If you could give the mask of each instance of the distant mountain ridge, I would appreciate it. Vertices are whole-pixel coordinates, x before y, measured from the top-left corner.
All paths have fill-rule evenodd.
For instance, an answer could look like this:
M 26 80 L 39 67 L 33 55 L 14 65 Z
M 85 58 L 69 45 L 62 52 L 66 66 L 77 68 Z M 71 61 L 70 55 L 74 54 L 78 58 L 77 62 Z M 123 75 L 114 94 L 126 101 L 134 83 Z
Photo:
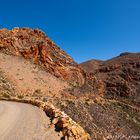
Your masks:
M 95 73 L 96 78 L 97 77 L 105 83 L 105 92 L 107 96 L 114 96 L 111 98 L 120 97 L 128 97 L 132 98 L 130 99 L 136 101 L 136 103 L 140 105 L 140 63 L 140 53 L 131 53 L 125 52 L 127 53 L 122 53 L 118 56 L 109 60 L 105 61 L 100 61 L 92 60 L 85 62 L 79 65 L 85 70 L 85 71 Z M 94 68 L 97 67 L 96 69 Z

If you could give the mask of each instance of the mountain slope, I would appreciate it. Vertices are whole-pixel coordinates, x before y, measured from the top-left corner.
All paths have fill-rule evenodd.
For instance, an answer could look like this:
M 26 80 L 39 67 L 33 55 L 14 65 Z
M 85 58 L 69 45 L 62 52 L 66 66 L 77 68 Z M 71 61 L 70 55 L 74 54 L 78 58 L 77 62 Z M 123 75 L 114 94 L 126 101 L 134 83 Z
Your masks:
M 105 83 L 105 87 L 104 85 L 105 91 L 105 95 L 109 98 L 113 98 L 115 99 L 121 97 L 120 99 L 124 98 L 138 105 L 140 105 L 140 64 L 140 53 L 122 53 L 124 54 L 120 54 L 120 56 L 114 58 L 107 61 L 102 62 L 98 68 L 99 69 L 94 70 L 93 68 L 92 70 L 92 65 L 95 64 L 95 60 L 91 61 L 91 67 L 88 67 L 88 69 L 85 69 L 86 65 L 86 61 L 84 67 L 83 64 L 81 66 L 86 70 L 90 69 L 91 72 L 91 69 L 94 74 L 95 72 L 96 77 L 101 80 Z
M 70 56 L 69 56 L 62 50 L 58 47 L 41 31 L 37 29 L 21 28 L 14 28 L 13 30 L 9 30 L 5 29 L 0 30 L 0 90 L 0 98 L 13 98 L 13 95 L 17 100 L 17 98 L 21 100 L 27 99 L 32 100 L 40 100 L 44 102 L 52 102 L 58 99 L 63 99 L 63 90 L 68 88 L 74 85 L 82 85 L 85 81 L 85 74 L 83 70 L 74 62 Z M 71 128 L 64 128 L 70 132 L 64 132 L 63 131 L 64 135 L 72 134 L 74 135 L 70 137 L 85 137 L 82 139 L 88 139 L 88 135 L 84 131 L 83 129 L 77 129 L 80 128 L 78 124 L 74 122 L 73 127 Z M 69 98 L 74 97 L 69 94 L 65 94 L 65 97 Z M 61 122 L 61 123 L 65 125 L 66 122 Z M 69 120 L 73 123 L 72 119 Z M 72 127 L 69 124 L 68 127 Z M 75 135 L 75 131 L 79 131 L 76 133 Z M 64 120 L 66 116 L 64 116 Z M 55 120 L 59 118 L 55 118 Z M 62 112 L 63 115 L 65 114 Z M 60 111 L 59 114 L 60 116 Z
M 79 64 L 86 72 L 88 76 L 87 80 L 85 85 L 74 87 L 68 91 L 69 93 L 77 97 L 77 100 L 74 101 L 61 106 L 69 115 L 77 121 L 80 121 L 80 123 L 91 135 L 92 139 L 97 139 L 97 140 L 110 138 L 109 139 L 113 140 L 117 140 L 118 136 L 126 140 L 133 136 L 139 136 L 140 128 L 140 90 L 139 92 L 140 86 L 140 53 L 124 53 L 119 56 L 107 61 L 99 61 L 93 60 Z
M 39 65 L 47 71 L 55 76 L 68 81 L 69 82 L 73 82 L 82 84 L 84 81 L 83 73 L 82 72 L 78 66 L 73 60 L 70 56 L 69 56 L 62 50 L 53 43 L 44 33 L 37 29 L 21 28 L 14 28 L 13 30 L 9 30 L 5 29 L 0 30 L 0 51 L 6 53 L 6 54 L 10 54 L 18 56 L 22 56 L 25 58 L 30 59 L 35 63 Z
M 100 66 L 103 62 L 104 61 L 98 60 L 89 60 L 89 61 L 81 63 L 80 66 L 86 71 L 92 73 L 94 71 L 98 70 Z
M 35 99 L 40 99 L 51 102 L 80 124 L 90 135 L 91 139 L 100 140 L 118 140 L 117 136 L 123 137 L 124 140 L 128 140 L 128 136 L 138 136 L 140 131 L 140 90 L 140 53 L 124 53 L 119 56 L 107 61 L 93 60 L 79 64 L 79 65 L 69 56 L 52 42 L 44 33 L 37 29 L 21 28 L 15 28 L 11 30 L 4 29 L 0 30 L 0 82 L 1 96 L 18 96 L 21 98 L 24 96 L 31 97 Z
M 49 96 L 51 97 L 59 95 L 62 90 L 68 87 L 69 87 L 68 83 L 55 77 L 55 76 L 50 74 L 31 62 L 32 61 L 28 61 L 28 60 L 18 56 L 14 56 L 1 53 L 0 54 L 0 68 L 3 73 L 3 76 L 7 78 L 8 81 L 14 85 L 16 91 L 20 94 L 32 95 L 33 96 L 37 95 L 39 98 L 40 94 L 42 97 L 45 96 Z

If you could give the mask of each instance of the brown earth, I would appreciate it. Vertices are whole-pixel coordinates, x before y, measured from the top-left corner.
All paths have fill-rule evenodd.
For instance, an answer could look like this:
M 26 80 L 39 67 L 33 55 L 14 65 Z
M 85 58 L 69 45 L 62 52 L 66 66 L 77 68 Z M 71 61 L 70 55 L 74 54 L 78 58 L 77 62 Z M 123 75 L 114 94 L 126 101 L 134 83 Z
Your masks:
M 122 139 L 126 140 L 131 138 L 129 137 L 139 136 L 140 128 L 140 87 L 140 53 L 124 53 L 119 56 L 107 61 L 91 60 L 78 65 L 74 60 L 53 43 L 44 33 L 37 29 L 36 30 L 25 28 L 20 29 L 16 28 L 10 31 L 6 29 L 2 29 L 0 32 L 0 83 L 1 93 L 4 96 L 21 94 L 23 96 L 30 96 L 36 98 L 41 98 L 45 101 L 50 101 L 59 108 L 64 111 L 84 128 L 91 135 L 91 139 L 102 140 L 113 140 Z
M 22 58 L 23 57 L 9 55 L 1 53 L 0 54 L 0 69 L 3 73 L 4 77 L 14 85 L 15 85 L 15 89 L 16 89 L 18 93 L 23 94 L 28 94 L 33 96 L 41 94 L 41 96 L 46 95 L 44 96 L 49 96 L 51 97 L 56 96 L 64 89 L 70 86 L 68 84 L 62 80 L 57 78 L 49 73 L 43 70 L 39 67 L 26 59 Z

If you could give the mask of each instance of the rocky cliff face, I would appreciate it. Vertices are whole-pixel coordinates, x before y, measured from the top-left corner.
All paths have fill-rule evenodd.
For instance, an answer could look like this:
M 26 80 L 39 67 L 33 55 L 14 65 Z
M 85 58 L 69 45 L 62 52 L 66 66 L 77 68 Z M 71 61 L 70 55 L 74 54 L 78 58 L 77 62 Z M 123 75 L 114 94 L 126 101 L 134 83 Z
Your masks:
M 90 61 L 91 65 L 89 65 L 89 62 L 86 62 L 80 65 L 85 69 L 85 70 L 94 73 L 95 76 L 105 84 L 104 87 L 104 89 L 106 97 L 115 99 L 121 97 L 120 99 L 124 98 L 130 101 L 131 100 L 132 102 L 140 105 L 140 63 L 140 53 L 122 53 L 121 55 L 110 60 L 102 62 L 103 61 L 98 61 L 98 67 L 99 68 L 93 69 L 92 67 L 93 65 L 97 65 L 95 62 L 95 60 L 91 61 L 93 60 Z M 88 69 L 85 68 L 89 67 L 88 68 Z
M 69 56 L 62 50 L 41 31 L 37 29 L 21 28 L 14 28 L 13 30 L 9 30 L 5 29 L 0 30 L 0 51 L 5 53 L 8 54 L 19 56 L 23 56 L 25 58 L 30 59 L 35 63 L 39 65 L 45 69 L 45 70 L 54 75 L 69 82 L 72 82 L 82 84 L 84 83 L 84 79 L 83 72 L 73 60 L 70 56 Z

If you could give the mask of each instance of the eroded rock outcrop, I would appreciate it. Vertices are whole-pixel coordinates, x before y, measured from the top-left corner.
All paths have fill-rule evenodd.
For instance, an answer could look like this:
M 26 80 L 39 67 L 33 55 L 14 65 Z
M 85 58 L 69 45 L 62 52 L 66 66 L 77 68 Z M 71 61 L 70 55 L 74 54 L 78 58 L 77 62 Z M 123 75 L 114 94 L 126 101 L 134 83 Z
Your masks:
M 69 82 L 74 82 L 79 84 L 83 84 L 84 83 L 84 79 L 83 72 L 73 60 L 70 56 L 69 56 L 62 50 L 41 31 L 37 29 L 21 28 L 14 28 L 13 30 L 9 30 L 5 29 L 0 30 L 0 51 L 5 53 L 14 55 L 18 56 L 22 56 L 25 58 L 33 60 L 33 62 L 41 66 L 47 71 L 52 74 Z

